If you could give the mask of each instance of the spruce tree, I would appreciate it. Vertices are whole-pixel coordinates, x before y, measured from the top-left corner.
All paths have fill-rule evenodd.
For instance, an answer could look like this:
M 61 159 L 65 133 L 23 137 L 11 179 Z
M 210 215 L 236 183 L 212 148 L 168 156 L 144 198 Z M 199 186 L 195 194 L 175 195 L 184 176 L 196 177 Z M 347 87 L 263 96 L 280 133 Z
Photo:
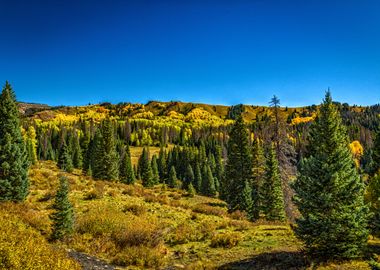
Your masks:
M 190 183 L 187 188 L 188 195 L 191 197 L 194 197 L 196 193 L 196 191 L 193 185 L 191 184 L 193 183 Z
M 159 153 L 159 157 L 157 162 L 159 173 L 160 178 L 161 182 L 164 182 L 167 177 L 167 170 L 168 172 L 167 165 L 167 154 L 164 148 L 162 146 Z
M 174 166 L 171 166 L 171 167 L 168 179 L 168 183 L 167 183 L 170 188 L 175 188 L 177 185 L 177 180 L 176 171 Z
M 229 134 L 227 161 L 225 169 L 225 176 L 222 185 L 224 194 L 222 194 L 222 198 L 226 200 L 231 211 L 240 210 L 245 211 L 242 201 L 242 196 L 245 185 L 246 187 L 246 182 L 251 183 L 253 177 L 252 164 L 251 151 L 248 140 L 248 133 L 242 117 L 239 115 Z
M 119 170 L 119 180 L 123 183 L 129 184 L 133 184 L 135 181 L 135 176 L 131 161 L 130 152 L 130 150 L 128 144 L 125 148 L 121 157 L 120 165 Z
M 380 167 L 380 133 L 379 131 L 376 135 L 372 151 L 372 162 L 370 171 L 371 175 L 375 175 L 375 174 L 379 173 Z
M 69 234 L 73 232 L 74 215 L 73 208 L 70 202 L 68 197 L 69 193 L 69 185 L 66 177 L 61 176 L 59 180 L 60 181 L 58 190 L 55 199 L 54 203 L 52 207 L 55 211 L 49 216 L 53 223 L 52 235 L 51 236 L 52 240 L 60 240 Z
M 366 197 L 366 201 L 369 203 L 370 207 L 371 216 L 369 220 L 369 227 L 373 236 L 379 237 L 380 235 L 380 174 L 376 174 L 375 176 L 371 178 L 369 184 L 367 188 Z
M 201 193 L 207 196 L 214 196 L 216 195 L 215 182 L 214 177 L 211 170 L 210 166 L 207 164 L 205 164 L 203 168 L 202 185 Z
M 102 129 L 103 147 L 104 151 L 101 158 L 103 166 L 102 179 L 107 180 L 117 180 L 119 176 L 119 165 L 118 167 L 119 159 L 118 154 L 115 146 L 114 129 L 112 123 L 110 119 L 105 119 L 102 124 Z
M 146 149 L 148 148 L 143 148 L 143 151 L 141 156 L 140 157 L 139 167 L 138 169 L 141 176 L 143 186 L 148 187 L 152 187 L 154 184 L 152 169 L 150 164 L 149 157 L 149 151 Z
M 268 150 L 268 156 L 266 162 L 265 174 L 263 187 L 262 191 L 263 201 L 263 212 L 267 220 L 272 220 L 285 221 L 284 198 L 282 189 L 279 169 L 278 162 L 275 150 L 274 145 Z
M 245 182 L 245 186 L 244 188 L 241 197 L 242 195 L 241 201 L 242 199 L 241 207 L 246 213 L 249 220 L 250 218 L 250 220 L 254 219 L 254 213 L 252 195 L 252 189 L 250 184 L 247 180 L 247 182 Z
M 199 163 L 197 162 L 195 166 L 194 185 L 193 183 L 193 185 L 197 192 L 200 193 L 202 188 L 202 175 Z
M 73 171 L 73 166 L 72 159 L 70 154 L 66 143 L 64 141 L 59 152 L 58 162 L 57 164 L 60 169 L 69 173 Z
M 303 159 L 299 167 L 299 174 L 293 186 L 296 193 L 294 199 L 301 215 L 297 221 L 296 234 L 304 243 L 307 251 L 318 257 L 339 258 L 354 258 L 360 256 L 367 243 L 368 232 L 366 228 L 367 224 L 368 209 L 364 202 L 364 184 L 358 175 L 353 158 L 349 148 L 348 136 L 340 115 L 332 100 L 330 92 L 327 92 L 325 98 L 315 121 L 312 125 L 309 137 L 309 143 L 308 156 Z
M 158 171 L 157 159 L 156 155 L 153 155 L 151 162 L 151 166 L 152 170 L 153 180 L 154 184 L 158 184 L 160 182 L 159 169 Z
M 73 166 L 78 169 L 81 169 L 83 164 L 83 161 L 82 150 L 79 143 L 79 139 L 77 136 L 73 136 L 72 154 L 72 156 Z
M 17 201 L 15 202 L 24 201 L 29 191 L 29 181 L 28 177 L 29 159 L 27 151 L 21 133 L 18 107 L 17 106 L 15 94 L 7 81 L 0 96 L 0 201 Z
M 102 134 L 100 129 L 98 128 L 95 133 L 95 135 L 87 154 L 88 154 L 90 163 L 89 162 L 89 167 L 91 167 L 92 173 L 93 178 L 98 179 L 102 179 L 104 175 L 103 172 L 103 164 L 102 159 L 104 151 L 104 146 Z
M 186 170 L 182 188 L 186 190 L 188 190 L 188 186 L 193 183 L 195 179 L 193 170 L 190 164 L 188 164 Z M 194 189 L 194 186 L 193 187 Z
M 215 171 L 216 169 L 215 176 L 215 180 L 216 188 L 218 192 L 222 192 L 221 189 L 221 183 L 223 183 L 224 179 L 223 180 L 225 171 L 224 170 L 224 166 L 222 154 L 222 147 L 218 145 L 216 148 L 215 158 L 216 166 Z
M 252 209 L 252 219 L 258 219 L 260 215 L 260 211 L 262 206 L 262 201 L 263 199 L 261 190 L 262 190 L 264 174 L 265 174 L 265 158 L 263 149 L 259 140 L 257 138 L 253 141 L 252 152 L 253 175 L 252 186 L 253 186 L 252 191 L 252 200 L 253 204 Z

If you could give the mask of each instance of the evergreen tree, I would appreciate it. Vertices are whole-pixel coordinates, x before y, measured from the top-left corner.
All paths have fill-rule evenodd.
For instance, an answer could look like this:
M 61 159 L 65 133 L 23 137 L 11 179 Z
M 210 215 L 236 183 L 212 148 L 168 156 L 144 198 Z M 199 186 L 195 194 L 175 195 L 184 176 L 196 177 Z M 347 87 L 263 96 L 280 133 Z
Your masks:
M 309 136 L 309 143 L 308 156 L 302 160 L 299 170 L 299 174 L 293 186 L 296 192 L 295 201 L 301 215 L 297 222 L 298 226 L 295 230 L 296 235 L 303 241 L 308 252 L 320 257 L 351 258 L 360 256 L 367 243 L 368 232 L 366 228 L 367 224 L 368 209 L 364 203 L 364 185 L 358 175 L 352 155 L 349 148 L 349 142 L 346 131 L 338 111 L 332 100 L 330 92 L 327 92 L 317 117 L 311 128 Z
M 188 190 L 188 186 L 193 183 L 195 179 L 193 170 L 190 164 L 188 164 L 185 174 L 185 175 L 183 183 L 183 189 Z M 193 187 L 194 189 L 194 186 Z
M 141 156 L 140 157 L 139 167 L 138 169 L 140 176 L 141 174 L 142 182 L 143 186 L 148 187 L 152 187 L 154 184 L 152 169 L 150 164 L 149 157 L 149 153 L 147 149 L 148 148 L 143 148 L 143 151 Z
M 65 142 L 64 142 L 60 150 L 57 164 L 60 169 L 67 172 L 72 172 L 73 170 L 73 165 L 70 153 L 69 152 L 68 148 Z
M 193 185 L 197 192 L 200 193 L 202 189 L 202 175 L 200 167 L 198 161 L 195 166 L 194 185 L 193 183 Z
M 119 178 L 122 183 L 131 184 L 133 184 L 135 181 L 135 176 L 131 161 L 130 152 L 130 151 L 128 144 L 125 148 L 124 153 L 123 153 L 121 158 L 119 170 L 120 170 L 119 174 Z
M 216 179 L 215 180 L 216 189 L 218 192 L 222 192 L 221 189 L 221 183 L 225 180 L 223 179 L 225 171 L 224 170 L 224 166 L 222 156 L 222 147 L 218 145 L 216 148 L 215 158 L 216 166 L 216 170 L 215 175 L 214 175 Z
M 271 220 L 285 221 L 284 200 L 283 191 L 282 191 L 280 174 L 279 169 L 278 162 L 274 146 L 272 145 L 268 152 L 268 155 L 266 163 L 265 180 L 262 191 L 263 199 L 263 211 L 265 215 L 266 219 Z
M 261 190 L 263 185 L 262 180 L 264 178 L 265 170 L 265 161 L 264 152 L 260 142 L 257 138 L 253 141 L 252 152 L 253 176 L 252 185 L 252 200 L 253 204 L 252 209 L 252 219 L 258 219 L 260 214 L 260 210 L 262 206 L 262 202 L 263 198 Z
M 27 151 L 21 133 L 19 114 L 15 95 L 9 83 L 7 81 L 0 96 L 0 201 L 24 201 L 29 191 L 29 181 L 28 177 L 29 159 Z
M 196 191 L 193 185 L 191 184 L 193 183 L 190 183 L 187 188 L 188 195 L 191 197 L 194 197 L 196 193 Z
M 380 175 L 378 174 L 373 177 L 370 180 L 369 184 L 367 188 L 366 197 L 366 201 L 369 203 L 370 207 L 371 217 L 369 221 L 369 228 L 371 229 L 371 233 L 375 236 L 379 237 L 380 235 Z
M 95 133 L 95 135 L 90 147 L 88 150 L 89 159 L 92 172 L 92 176 L 96 179 L 102 179 L 104 175 L 103 174 L 103 164 L 102 159 L 104 151 L 104 146 L 102 134 L 100 129 L 98 128 Z
M 156 155 L 153 155 L 151 162 L 151 166 L 152 170 L 153 180 L 154 184 L 158 184 L 160 181 L 159 171 L 158 170 L 157 159 Z
M 210 166 L 207 164 L 205 164 L 203 168 L 202 184 L 202 188 L 201 193 L 207 196 L 215 196 L 216 194 L 215 184 L 214 179 Z
M 246 182 L 251 183 L 253 176 L 251 152 L 248 140 L 248 133 L 242 117 L 239 115 L 229 134 L 227 161 L 225 169 L 225 174 L 224 181 L 222 184 L 224 194 L 222 194 L 222 198 L 226 200 L 231 211 L 240 210 L 245 210 L 243 206 L 242 197 L 243 192 Z
M 242 201 L 241 205 L 241 209 L 243 209 L 246 213 L 248 218 L 250 219 L 254 219 L 253 213 L 254 215 L 253 206 L 252 193 L 252 189 L 250 184 L 247 180 L 245 183 L 245 185 L 243 191 L 241 197 L 242 195 L 241 201 Z
M 177 180 L 176 171 L 174 166 L 171 166 L 170 172 L 169 174 L 168 183 L 167 183 L 170 188 L 175 188 L 177 185 Z
M 73 166 L 76 168 L 81 169 L 83 164 L 83 161 L 82 150 L 79 143 L 79 139 L 77 136 L 73 136 L 72 156 Z
M 102 129 L 103 147 L 104 151 L 101 158 L 103 166 L 102 173 L 102 179 L 107 180 L 117 180 L 119 176 L 119 158 L 115 146 L 114 129 L 112 123 L 110 119 L 105 119 L 102 124 Z
M 59 180 L 60 180 L 59 188 L 58 189 L 53 206 L 54 212 L 50 216 L 51 221 L 52 219 L 53 224 L 52 237 L 51 235 L 52 240 L 61 240 L 67 235 L 73 232 L 74 215 L 73 208 L 70 202 L 68 197 L 69 193 L 69 185 L 66 177 L 61 176 Z
M 160 178 L 161 182 L 164 182 L 167 177 L 167 170 L 168 172 L 167 165 L 167 156 L 166 152 L 162 146 L 159 153 L 159 155 L 158 162 L 157 162 L 159 173 Z
M 379 172 L 380 168 L 380 133 L 379 131 L 376 135 L 374 142 L 374 145 L 372 151 L 372 161 L 370 173 L 373 175 Z

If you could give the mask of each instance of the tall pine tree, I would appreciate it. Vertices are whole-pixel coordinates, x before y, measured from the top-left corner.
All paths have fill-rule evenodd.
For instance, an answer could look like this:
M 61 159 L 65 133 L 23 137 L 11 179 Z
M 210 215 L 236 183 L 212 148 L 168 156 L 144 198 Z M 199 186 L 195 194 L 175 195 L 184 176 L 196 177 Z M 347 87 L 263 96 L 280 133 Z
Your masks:
M 58 162 L 57 164 L 60 169 L 67 172 L 72 172 L 73 170 L 73 166 L 72 159 L 67 146 L 66 142 L 64 141 L 59 152 Z
M 55 199 L 53 206 L 54 212 L 50 216 L 51 221 L 52 219 L 53 224 L 52 237 L 51 235 L 52 240 L 60 240 L 69 234 L 73 232 L 74 215 L 73 208 L 70 202 L 68 197 L 69 193 L 69 185 L 66 177 L 61 176 L 59 180 L 60 181 L 58 190 Z
M 167 183 L 170 188 L 175 188 L 177 185 L 177 180 L 176 171 L 174 166 L 171 166 L 170 173 L 169 171 L 168 183 Z
M 111 120 L 107 118 L 107 119 L 103 121 L 102 126 L 103 150 L 104 148 L 103 156 L 101 157 L 103 165 L 103 172 L 102 179 L 107 180 L 117 180 L 119 176 L 119 165 L 118 167 L 119 159 L 116 149 L 114 132 L 114 128 Z
M 0 201 L 23 201 L 27 196 L 29 189 L 28 168 L 29 170 L 29 157 L 21 133 L 18 107 L 17 106 L 15 94 L 7 81 L 0 96 Z
M 225 174 L 224 181 L 222 184 L 224 194 L 222 194 L 222 198 L 226 200 L 231 211 L 239 210 L 246 211 L 243 200 L 243 194 L 246 183 L 251 184 L 253 176 L 251 152 L 248 139 L 248 134 L 246 126 L 241 115 L 239 115 L 229 134 L 227 161 L 225 169 Z
M 372 151 L 372 162 L 370 170 L 371 175 L 376 175 L 374 174 L 379 173 L 380 167 L 380 133 L 379 131 L 376 135 L 374 142 L 374 145 Z
M 253 188 L 252 189 L 252 219 L 258 219 L 260 215 L 260 211 L 262 207 L 262 201 L 263 199 L 262 194 L 263 180 L 265 172 L 265 158 L 263 149 L 259 140 L 257 138 L 253 141 L 252 152 L 253 175 L 252 184 Z
M 371 178 L 366 192 L 366 200 L 369 204 L 370 206 L 371 216 L 369 220 L 369 227 L 371 230 L 372 235 L 374 235 L 378 237 L 380 236 L 380 175 L 376 174 L 375 176 Z
M 128 144 L 125 148 L 121 157 L 119 170 L 120 170 L 119 174 L 119 178 L 122 183 L 131 184 L 133 184 L 135 181 L 135 177 L 134 172 L 131 161 L 130 150 Z
M 152 187 L 154 184 L 154 182 L 152 170 L 149 158 L 149 152 L 147 148 L 143 148 L 143 151 L 141 156 L 140 157 L 138 170 L 140 175 L 141 175 L 142 181 L 143 186 L 148 187 Z
M 364 202 L 364 184 L 359 178 L 349 146 L 348 136 L 340 115 L 332 100 L 331 93 L 327 92 L 319 113 L 311 128 L 309 136 L 309 143 L 308 156 L 302 160 L 299 170 L 299 174 L 293 186 L 296 193 L 294 199 L 301 215 L 297 222 L 295 232 L 299 239 L 303 241 L 308 252 L 320 257 L 347 258 L 354 258 L 361 255 L 366 244 L 368 235 L 367 226 L 367 217 L 368 209 Z
M 214 177 L 211 170 L 210 166 L 207 164 L 205 164 L 203 168 L 202 185 L 201 193 L 207 196 L 215 196 L 216 194 L 215 182 Z
M 281 181 L 278 163 L 274 145 L 268 150 L 268 157 L 267 157 L 264 181 L 262 192 L 263 202 L 262 208 L 265 215 L 266 219 L 271 220 L 285 221 L 284 201 L 283 190 L 282 191 Z

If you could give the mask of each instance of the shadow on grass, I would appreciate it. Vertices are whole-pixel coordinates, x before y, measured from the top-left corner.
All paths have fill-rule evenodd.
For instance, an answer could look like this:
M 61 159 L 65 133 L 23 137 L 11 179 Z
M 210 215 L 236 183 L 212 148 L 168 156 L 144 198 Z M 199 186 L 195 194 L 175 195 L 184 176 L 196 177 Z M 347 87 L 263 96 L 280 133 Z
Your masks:
M 310 265 L 305 256 L 302 252 L 277 251 L 277 252 L 264 253 L 242 261 L 232 262 L 219 267 L 218 270 L 249 270 L 285 270 L 298 270 L 305 269 Z

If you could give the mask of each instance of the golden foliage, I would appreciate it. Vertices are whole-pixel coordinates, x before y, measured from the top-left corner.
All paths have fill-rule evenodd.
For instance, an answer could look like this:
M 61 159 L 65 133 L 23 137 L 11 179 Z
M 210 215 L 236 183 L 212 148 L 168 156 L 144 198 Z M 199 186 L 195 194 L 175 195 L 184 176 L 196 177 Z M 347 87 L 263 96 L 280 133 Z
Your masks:
M 360 165 L 360 160 L 363 155 L 364 151 L 363 147 L 360 143 L 359 141 L 355 140 L 350 144 L 350 148 L 353 155 L 356 166 L 359 167 Z
M 314 120 L 315 118 L 315 116 L 310 116 L 308 117 L 297 117 L 293 118 L 291 124 L 294 125 L 298 125 L 302 123 L 308 123 Z
M 26 270 L 37 269 L 52 269 L 73 270 L 80 269 L 79 265 L 75 262 L 69 259 L 64 251 L 60 249 L 51 247 L 44 238 L 35 230 L 22 222 L 15 216 L 0 209 L 0 269 Z

